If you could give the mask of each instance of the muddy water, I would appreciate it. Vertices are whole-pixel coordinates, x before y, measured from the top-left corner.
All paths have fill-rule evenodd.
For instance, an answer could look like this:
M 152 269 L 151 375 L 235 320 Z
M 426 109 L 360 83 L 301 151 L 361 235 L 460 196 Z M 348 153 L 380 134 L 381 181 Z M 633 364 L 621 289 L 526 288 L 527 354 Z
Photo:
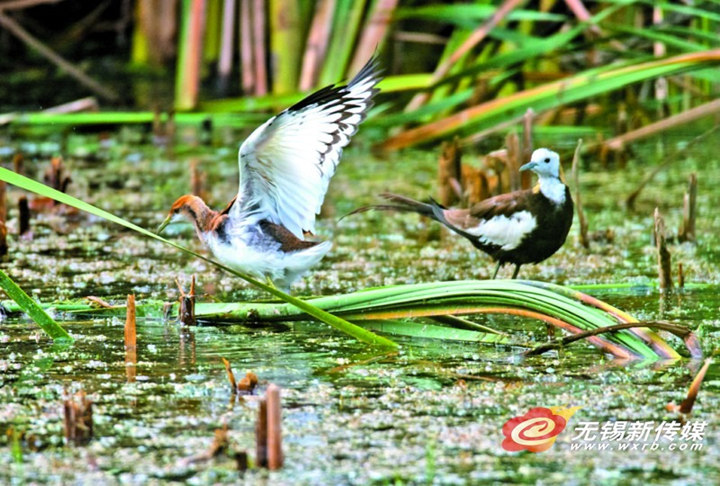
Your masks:
M 656 450 L 571 450 L 578 422 L 660 422 L 676 417 L 665 409 L 669 402 L 679 403 L 700 363 L 684 360 L 673 363 L 619 363 L 582 344 L 543 357 L 519 360 L 514 349 L 396 337 L 403 346 L 399 354 L 384 354 L 320 326 L 304 323 L 183 329 L 176 323 L 142 318 L 138 325 L 138 364 L 130 372 L 124 363 L 123 320 L 112 318 L 89 320 L 57 315 L 78 341 L 71 349 L 54 349 L 28 319 L 13 316 L 0 325 L 0 426 L 25 433 L 15 448 L 10 437 L 0 449 L 2 483 L 38 482 L 156 484 L 173 481 L 206 484 L 238 480 L 233 461 L 225 456 L 209 461 L 188 460 L 209 449 L 215 428 L 228 424 L 232 451 L 246 450 L 254 457 L 255 400 L 232 403 L 221 357 L 229 359 L 237 374 L 254 371 L 264 384 L 274 382 L 283 388 L 286 467 L 280 472 L 248 471 L 243 479 L 250 484 L 265 478 L 271 484 L 464 484 L 468 483 L 621 484 L 711 484 L 720 480 L 720 423 L 716 411 L 720 403 L 720 371 L 711 366 L 692 419 L 707 422 L 702 451 L 671 451 L 667 440 Z M 614 229 L 615 243 L 594 242 L 589 252 L 576 244 L 577 223 L 562 252 L 537 267 L 523 268 L 523 277 L 574 285 L 623 283 L 631 287 L 585 290 L 642 319 L 665 319 L 695 328 L 708 354 L 719 345 L 718 257 L 720 220 L 711 211 L 720 201 L 713 188 L 720 182 L 720 162 L 709 147 L 693 147 L 671 171 L 662 174 L 639 199 L 635 213 L 626 213 L 621 202 L 645 172 L 632 163 L 622 172 L 592 162 L 580 181 L 591 230 Z M 435 155 L 418 152 L 377 159 L 360 145 L 347 153 L 329 192 L 317 237 L 333 239 L 336 247 L 315 273 L 295 289 L 301 295 L 339 293 L 375 285 L 489 277 L 493 264 L 463 241 L 415 217 L 367 213 L 337 222 L 339 217 L 386 189 L 421 198 L 430 192 L 435 176 Z M 32 240 L 11 239 L 11 257 L 1 267 L 27 291 L 44 302 L 94 295 L 118 303 L 131 291 L 142 298 L 177 299 L 175 277 L 199 276 L 199 292 L 223 302 L 265 297 L 238 280 L 110 224 L 79 215 L 40 214 L 34 219 Z M 161 150 L 137 144 L 126 134 L 111 140 L 95 161 L 81 156 L 99 153 L 89 136 L 69 138 L 67 163 L 73 174 L 71 193 L 147 227 L 156 228 L 174 199 L 189 190 L 188 167 L 193 158 L 206 175 L 208 196 L 214 206 L 224 206 L 236 188 L 235 149 L 180 147 L 171 161 Z M 673 245 L 674 259 L 683 263 L 689 283 L 702 284 L 666 299 L 654 290 L 655 256 L 650 239 L 652 210 L 659 205 L 672 231 L 680 224 L 682 195 L 690 171 L 700 171 L 698 245 Z M 503 423 L 535 406 L 582 405 L 552 449 L 539 454 L 504 452 L 501 447 Z M 94 400 L 95 439 L 84 448 L 62 446 L 61 398 L 65 390 L 86 390 Z M 544 340 L 545 328 L 532 322 L 494 318 L 492 325 L 520 330 L 527 339 Z M 191 227 L 175 226 L 169 234 L 183 244 L 197 247 Z M 637 157 L 650 165 L 657 160 L 654 144 L 638 150 Z M 670 139 L 667 152 L 686 137 Z

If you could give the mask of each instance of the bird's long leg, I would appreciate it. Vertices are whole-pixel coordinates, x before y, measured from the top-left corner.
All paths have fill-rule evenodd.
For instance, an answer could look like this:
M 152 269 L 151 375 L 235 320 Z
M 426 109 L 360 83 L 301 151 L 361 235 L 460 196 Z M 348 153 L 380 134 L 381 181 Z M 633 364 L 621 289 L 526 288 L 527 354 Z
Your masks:
M 497 275 L 502 264 L 499 260 L 498 262 L 492 277 L 493 280 L 496 279 Z
M 517 264 L 513 273 L 512 278 L 512 279 L 516 279 L 519 273 L 519 272 L 521 265 L 519 264 Z

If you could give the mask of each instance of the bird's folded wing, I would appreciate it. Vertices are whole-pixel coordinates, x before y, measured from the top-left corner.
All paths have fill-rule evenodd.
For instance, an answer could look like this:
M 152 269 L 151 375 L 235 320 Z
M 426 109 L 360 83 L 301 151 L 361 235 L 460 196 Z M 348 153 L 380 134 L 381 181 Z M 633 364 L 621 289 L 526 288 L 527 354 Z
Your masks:
M 528 209 L 528 199 L 532 191 L 519 191 L 498 196 L 479 202 L 466 210 L 446 210 L 442 213 L 446 221 L 467 237 L 476 240 L 481 244 L 496 246 L 507 251 L 517 248 L 528 234 L 532 232 L 537 226 L 537 220 Z
M 315 215 L 320 211 L 329 182 L 339 162 L 343 149 L 350 141 L 373 104 L 372 99 L 377 92 L 375 86 L 380 79 L 377 60 L 372 58 L 347 86 L 329 86 L 313 94 L 271 119 L 252 133 L 242 145 L 239 152 L 240 179 L 239 204 L 235 205 L 235 211 L 257 213 L 273 222 L 284 226 L 299 238 L 303 240 L 303 232 L 314 232 Z
M 529 191 L 515 191 L 517 192 L 504 194 L 486 199 L 475 204 L 470 209 L 449 209 L 444 212 L 445 219 L 452 225 L 465 230 L 474 228 L 484 222 L 499 216 L 503 216 L 508 217 L 522 208 L 525 204 L 529 195 Z

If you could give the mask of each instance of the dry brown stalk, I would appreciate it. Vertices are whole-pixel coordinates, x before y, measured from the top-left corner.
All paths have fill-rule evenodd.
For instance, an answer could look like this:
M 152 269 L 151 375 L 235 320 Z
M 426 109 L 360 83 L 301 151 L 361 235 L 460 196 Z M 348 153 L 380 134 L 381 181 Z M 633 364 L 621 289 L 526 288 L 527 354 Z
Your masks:
M 268 90 L 267 70 L 265 63 L 265 32 L 266 28 L 265 21 L 265 7 L 264 0 L 253 0 L 252 8 L 253 40 L 254 52 L 253 50 L 254 59 L 255 79 L 254 87 L 256 96 L 263 96 L 267 94 Z
M 336 0 L 319 0 L 316 4 L 315 14 L 309 31 L 304 54 L 299 86 L 300 91 L 307 91 L 314 87 L 317 81 L 322 61 L 326 54 L 332 25 L 333 15 L 335 8 Z
M 224 423 L 222 428 L 215 430 L 213 441 L 208 450 L 193 456 L 185 458 L 179 462 L 184 466 L 194 463 L 208 461 L 215 457 L 219 456 L 220 454 L 227 453 L 229 446 L 229 436 L 227 423 Z
M 233 62 L 235 45 L 234 40 L 234 34 L 236 18 L 235 9 L 236 11 L 236 0 L 224 0 L 222 19 L 222 28 L 220 54 L 218 61 L 219 88 L 221 93 L 225 94 L 229 85 Z
M 177 49 L 178 12 L 179 2 L 175 0 L 148 0 L 136 2 L 137 8 L 137 25 L 152 48 L 148 50 L 148 59 L 152 65 L 157 67 L 165 65 L 175 57 Z
M 696 224 L 697 202 L 697 173 L 692 173 L 689 178 L 688 185 L 688 191 L 684 194 L 683 209 L 683 223 L 678 237 L 681 242 L 696 242 Z
M 461 201 L 462 193 L 462 183 L 461 152 L 457 137 L 451 142 L 444 142 L 441 146 L 441 154 L 438 167 L 438 180 L 439 200 L 442 205 L 449 207 L 454 205 Z
M 276 470 L 281 468 L 283 464 L 282 439 L 281 422 L 282 417 L 280 388 L 274 384 L 270 384 L 266 390 L 267 410 L 267 442 L 268 468 L 271 470 Z
M 127 298 L 125 333 L 125 364 L 127 383 L 133 383 L 136 381 L 137 369 L 136 370 L 137 358 L 136 327 L 136 315 L 135 296 L 130 293 Z
M 604 146 L 613 151 L 621 151 L 627 143 L 658 134 L 675 127 L 685 125 L 700 118 L 716 114 L 720 111 L 720 99 L 717 99 L 698 106 L 635 130 L 613 138 L 604 142 Z
M 7 205 L 6 188 L 7 186 L 5 181 L 0 181 L 0 257 L 4 256 L 8 253 L 7 238 L 7 229 L 6 225 L 7 211 Z
M 0 222 L 0 257 L 4 256 L 8 254 L 7 235 L 7 228 L 4 222 Z
M 687 396 L 680 405 L 679 410 L 680 413 L 687 414 L 691 413 L 693 407 L 708 369 L 713 360 L 712 358 L 707 358 L 703 366 L 693 380 L 688 390 Z
M 264 398 L 259 401 L 258 418 L 256 424 L 256 466 L 264 468 L 268 467 L 267 428 L 268 413 L 267 410 L 267 400 Z
M 136 312 L 135 297 L 132 293 L 127 296 L 125 332 L 125 349 L 136 349 Z
M 659 287 L 661 292 L 668 292 L 672 291 L 673 285 L 671 270 L 671 255 L 666 245 L 665 226 L 664 220 L 658 208 L 655 208 L 654 217 L 654 234 L 657 250 L 659 281 Z
M 237 393 L 237 383 L 230 363 L 225 357 L 220 357 L 226 369 L 227 376 L 231 386 L 231 391 L 233 395 Z
M 109 303 L 104 300 L 99 298 L 95 296 L 88 296 L 84 298 L 89 301 L 92 304 L 94 304 L 101 308 L 112 308 L 113 306 Z
M 43 110 L 42 113 L 53 113 L 58 114 L 84 112 L 95 112 L 99 111 L 99 104 L 96 98 L 92 97 L 88 97 L 80 99 L 71 102 L 65 103 Z
M 207 454 L 210 457 L 215 457 L 222 453 L 226 451 L 229 445 L 228 428 L 226 422 L 221 429 L 216 429 L 213 442 Z
M 88 399 L 84 391 L 81 390 L 71 397 L 66 397 L 63 404 L 64 412 L 64 421 L 65 439 L 68 444 L 82 445 L 86 444 L 92 439 L 93 431 L 93 424 L 92 401 Z
M 658 329 L 669 332 L 682 339 L 691 355 L 695 359 L 702 357 L 702 349 L 697 340 L 697 336 L 687 328 L 682 326 L 662 321 L 646 321 L 642 322 L 627 322 L 580 332 L 554 341 L 537 346 L 522 353 L 525 356 L 539 355 L 553 349 L 561 348 L 574 342 L 608 333 L 612 334 L 622 330 L 628 329 L 649 327 Z
M 190 164 L 190 168 L 191 182 L 190 180 L 191 190 L 192 194 L 193 194 L 206 200 L 205 193 L 205 182 L 206 180 L 205 173 L 199 170 L 198 165 L 198 159 L 192 158 Z
M 523 117 L 523 131 L 522 160 L 524 164 L 530 161 L 533 150 L 533 123 L 535 115 L 534 111 L 530 107 Z M 521 182 L 521 189 L 525 190 L 531 188 L 532 184 L 532 177 L 531 172 L 525 171 L 520 174 Z
M 703 367 L 698 371 L 689 388 L 686 397 L 679 406 L 672 402 L 667 405 L 666 409 L 671 412 L 679 413 L 683 415 L 687 415 L 691 413 L 699 391 L 708 369 L 714 358 L 707 358 L 704 363 Z
M 195 276 L 193 275 L 189 292 L 185 293 L 178 279 L 176 279 L 177 286 L 181 294 L 178 318 L 183 325 L 189 326 L 193 326 L 196 324 L 195 311 L 195 301 L 196 297 L 195 290 Z
M 483 167 L 487 170 L 491 170 L 495 175 L 488 175 L 488 182 L 489 190 L 491 195 L 498 195 L 510 191 L 509 170 L 509 159 L 507 149 L 502 149 L 491 152 L 484 157 L 483 162 Z
M 361 34 L 350 67 L 349 72 L 358 72 L 377 49 L 379 49 L 385 39 L 392 20 L 393 13 L 400 0 L 378 0 L 371 5 L 374 10 L 368 14 L 368 18 Z
M 236 464 L 238 472 L 245 472 L 248 468 L 248 455 L 246 451 L 238 451 L 235 455 Z
M 69 185 L 72 181 L 71 176 L 67 173 L 62 157 L 53 157 L 50 164 L 46 169 L 43 177 L 45 184 L 61 192 L 66 192 Z
M 252 38 L 253 38 L 250 0 L 240 0 L 240 8 L 239 12 L 240 18 L 240 34 L 239 36 L 240 42 L 241 77 L 242 91 L 245 95 L 254 93 L 255 75 L 253 52 L 253 45 Z
M 16 152 L 13 156 L 13 170 L 18 174 L 22 175 L 23 173 L 23 165 L 24 157 L 22 153 L 20 152 Z
M 682 289 L 683 288 L 684 288 L 685 281 L 684 274 L 683 265 L 680 261 L 680 263 L 678 263 L 678 287 Z
M 506 138 L 507 156 L 507 166 L 509 174 L 510 190 L 515 192 L 521 188 L 520 168 L 522 164 L 521 159 L 522 155 L 520 147 L 520 142 L 517 133 L 511 131 Z
M 18 202 L 19 216 L 19 229 L 18 234 L 22 236 L 29 232 L 30 228 L 30 211 L 27 197 L 23 195 L 19 198 Z
M 473 167 L 466 165 L 462 165 L 462 174 L 464 206 L 469 207 L 491 196 L 488 178 L 483 169 Z
M 191 16 L 187 28 L 187 42 L 184 62 L 177 63 L 185 70 L 180 75 L 177 89 L 176 106 L 181 109 L 186 110 L 196 108 L 199 98 L 202 64 L 203 37 L 207 10 L 206 0 L 192 0 L 189 4 L 189 11 L 182 14 Z
M 588 224 L 583 211 L 580 191 L 579 176 L 580 153 L 582 145 L 582 139 L 579 139 L 574 155 L 572 165 L 572 170 L 573 180 L 575 187 L 575 192 L 574 196 L 576 209 L 580 226 L 580 243 L 585 248 L 589 248 Z

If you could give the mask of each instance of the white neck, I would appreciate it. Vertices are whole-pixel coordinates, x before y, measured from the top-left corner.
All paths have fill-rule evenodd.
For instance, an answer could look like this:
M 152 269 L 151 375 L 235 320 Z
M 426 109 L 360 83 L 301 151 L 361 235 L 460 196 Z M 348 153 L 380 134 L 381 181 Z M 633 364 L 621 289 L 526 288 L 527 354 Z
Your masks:
M 558 177 L 540 177 L 539 182 L 540 190 L 544 196 L 556 204 L 560 205 L 565 202 L 565 193 L 566 187 Z

